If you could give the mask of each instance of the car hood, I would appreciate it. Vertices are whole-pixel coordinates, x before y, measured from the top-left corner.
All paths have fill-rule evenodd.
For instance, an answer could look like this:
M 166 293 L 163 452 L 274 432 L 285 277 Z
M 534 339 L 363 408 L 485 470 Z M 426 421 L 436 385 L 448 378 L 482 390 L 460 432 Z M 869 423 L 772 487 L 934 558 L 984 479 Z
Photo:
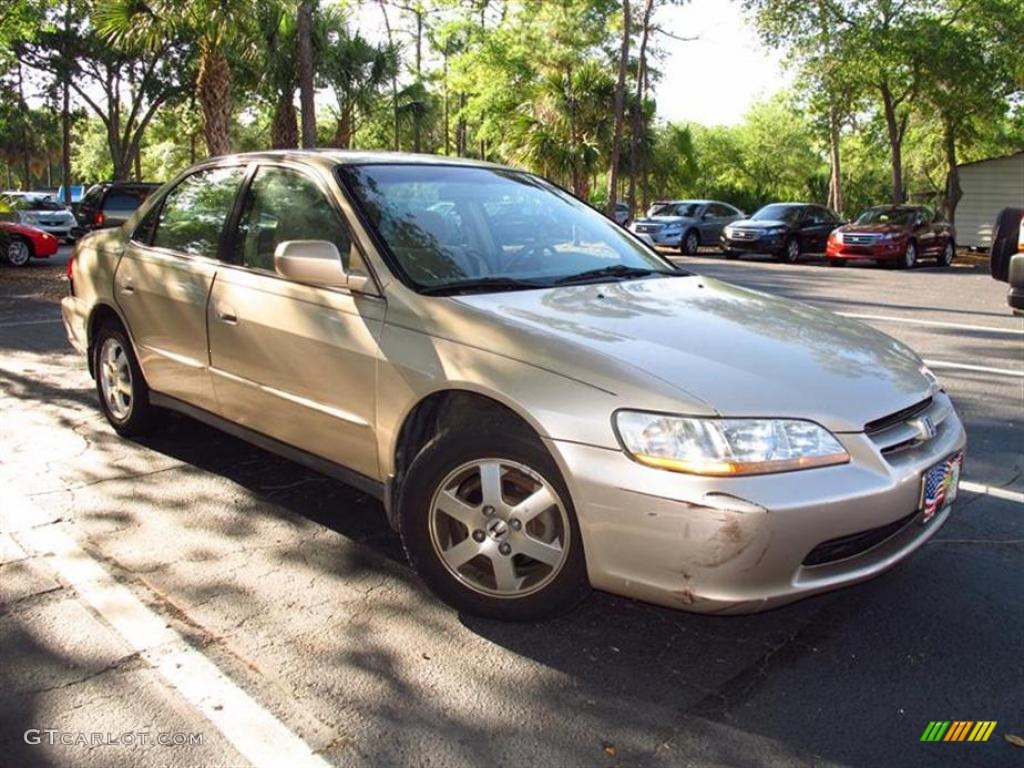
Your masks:
M 640 218 L 636 220 L 636 224 L 657 224 L 666 225 L 675 224 L 692 223 L 696 220 L 690 217 L 670 216 L 653 216 Z
M 755 228 L 760 229 L 775 227 L 787 227 L 791 226 L 787 222 L 780 220 L 756 220 L 746 219 L 731 223 L 731 227 L 735 227 L 751 229 Z
M 907 226 L 896 224 L 877 223 L 873 224 L 853 224 L 851 223 L 839 228 L 839 232 L 848 233 L 883 234 L 900 233 L 907 231 Z
M 922 361 L 903 344 L 867 326 L 804 304 L 744 289 L 704 277 L 686 276 L 458 297 L 453 302 L 490 320 L 489 348 L 585 382 L 595 373 L 605 387 L 618 365 L 645 375 L 653 388 L 663 392 L 667 383 L 676 389 L 683 404 L 697 399 L 721 416 L 806 418 L 839 432 L 862 431 L 866 423 L 909 406 L 932 394 L 936 384 L 925 374 Z M 636 394 L 634 375 L 622 388 Z M 622 402 L 622 407 L 645 407 L 641 402 Z

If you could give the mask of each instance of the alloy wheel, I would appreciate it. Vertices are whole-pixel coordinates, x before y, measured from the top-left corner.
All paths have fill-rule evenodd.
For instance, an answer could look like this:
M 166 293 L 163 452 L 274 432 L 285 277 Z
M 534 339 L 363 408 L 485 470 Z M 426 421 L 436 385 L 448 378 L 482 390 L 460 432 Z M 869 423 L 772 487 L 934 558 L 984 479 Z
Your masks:
M 99 357 L 99 376 L 104 402 L 113 417 L 119 421 L 127 420 L 131 414 L 133 399 L 133 381 L 127 352 L 119 340 L 109 336 L 103 343 Z
M 453 471 L 439 484 L 430 505 L 429 528 L 432 547 L 446 569 L 463 584 L 474 591 L 491 597 L 516 598 L 537 592 L 552 582 L 566 565 L 570 539 L 570 524 L 565 505 L 551 484 L 531 468 L 508 459 L 479 459 L 464 464 Z
M 939 264 L 942 266 L 947 267 L 951 265 L 954 257 L 954 247 L 952 242 L 947 242 L 942 254 L 939 259 Z
M 29 245 L 20 239 L 12 239 L 8 247 L 7 258 L 9 263 L 14 266 L 19 267 L 26 265 L 30 259 L 31 255 Z
M 691 231 L 686 234 L 683 246 L 684 253 L 688 255 L 694 255 L 698 252 L 699 246 L 699 238 L 696 232 Z
M 914 242 L 908 242 L 905 252 L 904 251 L 902 266 L 907 269 L 911 268 L 915 265 L 917 257 L 916 256 L 916 246 Z
M 800 253 L 800 247 L 797 238 L 793 238 L 786 243 L 786 260 L 791 263 L 795 263 L 798 261 Z

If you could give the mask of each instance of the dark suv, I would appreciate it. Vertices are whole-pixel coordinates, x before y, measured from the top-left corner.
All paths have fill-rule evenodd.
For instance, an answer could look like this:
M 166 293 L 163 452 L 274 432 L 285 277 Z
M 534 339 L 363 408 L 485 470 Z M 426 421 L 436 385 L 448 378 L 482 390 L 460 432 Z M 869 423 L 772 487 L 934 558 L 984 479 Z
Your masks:
M 764 206 L 748 219 L 735 222 L 725 227 L 721 239 L 721 246 L 726 258 L 737 258 L 743 253 L 767 253 L 789 263 L 797 262 L 801 254 L 807 252 L 824 253 L 829 234 L 843 223 L 837 214 L 824 206 L 800 203 L 775 203 Z
M 150 194 L 161 186 L 159 183 L 139 182 L 110 182 L 93 185 L 83 197 L 75 213 L 78 225 L 74 233 L 79 236 L 93 230 L 111 227 L 117 227 L 124 223 L 147 198 Z

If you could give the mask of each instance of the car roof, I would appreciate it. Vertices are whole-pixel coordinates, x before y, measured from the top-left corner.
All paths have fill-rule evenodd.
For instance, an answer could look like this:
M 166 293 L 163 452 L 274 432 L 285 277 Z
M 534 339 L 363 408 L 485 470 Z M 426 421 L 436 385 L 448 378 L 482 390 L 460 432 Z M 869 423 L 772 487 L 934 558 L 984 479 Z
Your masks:
M 287 161 L 325 166 L 376 164 L 405 164 L 447 166 L 458 166 L 513 170 L 508 166 L 473 159 L 448 156 L 388 151 L 326 149 L 293 149 L 258 151 L 213 157 L 193 167 L 233 160 L 242 161 Z

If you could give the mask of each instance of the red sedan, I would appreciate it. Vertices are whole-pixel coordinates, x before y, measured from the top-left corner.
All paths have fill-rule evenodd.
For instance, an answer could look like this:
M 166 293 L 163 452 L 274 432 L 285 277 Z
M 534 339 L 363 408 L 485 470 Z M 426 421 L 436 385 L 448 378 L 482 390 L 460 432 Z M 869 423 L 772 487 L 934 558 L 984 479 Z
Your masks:
M 0 229 L 9 241 L 7 248 L 6 259 L 13 266 L 24 266 L 33 258 L 46 258 L 55 254 L 58 249 L 59 241 L 57 237 L 34 227 L 0 220 Z
M 920 258 L 934 258 L 939 266 L 948 267 L 952 262 L 955 251 L 955 231 L 952 225 L 927 206 L 901 206 L 878 206 L 867 210 L 854 222 L 837 229 L 828 237 L 826 255 L 831 266 L 837 266 L 852 260 L 873 260 L 878 264 L 894 263 L 901 268 L 912 268 Z

